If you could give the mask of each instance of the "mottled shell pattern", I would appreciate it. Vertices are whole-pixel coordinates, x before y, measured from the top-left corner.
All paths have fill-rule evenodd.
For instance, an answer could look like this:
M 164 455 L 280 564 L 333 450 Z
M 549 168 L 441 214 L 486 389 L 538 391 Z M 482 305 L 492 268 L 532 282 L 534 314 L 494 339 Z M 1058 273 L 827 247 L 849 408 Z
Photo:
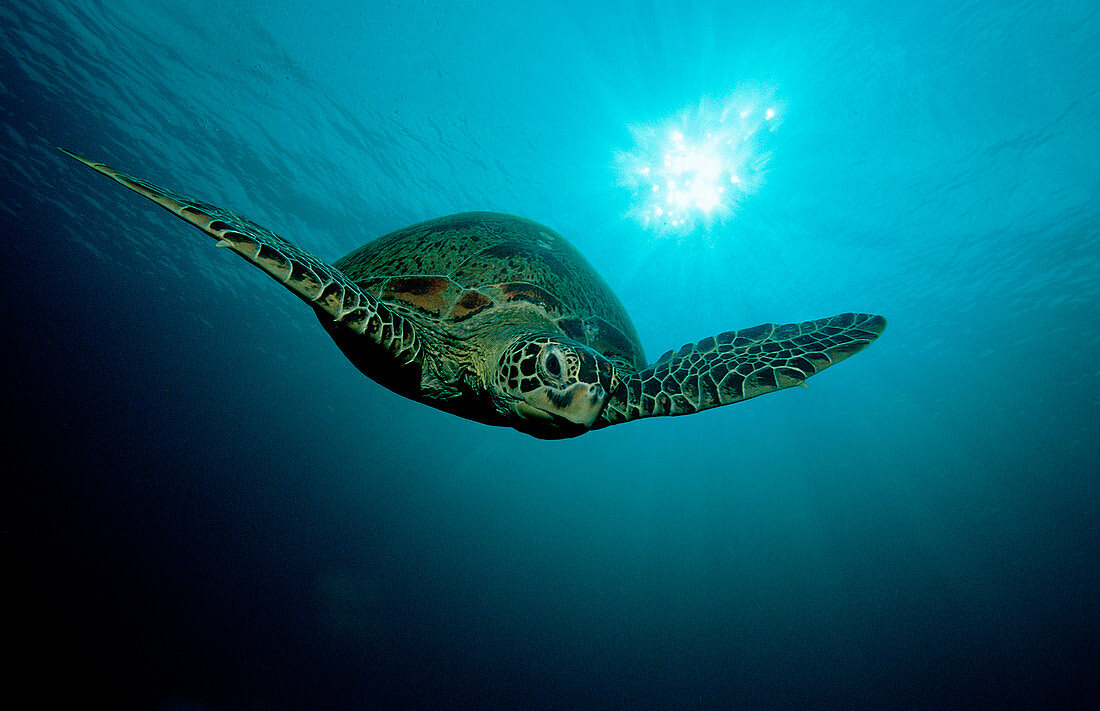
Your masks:
M 460 324 L 491 309 L 522 302 L 540 310 L 567 336 L 588 346 L 631 371 L 639 370 L 647 364 L 637 331 L 618 298 L 581 253 L 555 231 L 527 219 L 497 213 L 471 212 L 430 220 L 375 239 L 336 261 L 333 265 L 366 291 L 397 311 L 438 320 L 443 326 Z

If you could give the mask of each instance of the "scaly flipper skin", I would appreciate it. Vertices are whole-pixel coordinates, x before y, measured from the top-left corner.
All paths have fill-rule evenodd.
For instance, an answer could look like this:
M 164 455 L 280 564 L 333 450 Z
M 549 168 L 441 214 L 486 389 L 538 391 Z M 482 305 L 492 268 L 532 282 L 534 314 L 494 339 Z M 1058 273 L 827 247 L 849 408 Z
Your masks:
M 173 193 L 142 180 L 120 173 L 105 165 L 92 162 L 63 148 L 59 150 L 153 201 L 218 240 L 218 245 L 228 247 L 265 271 L 314 308 L 330 330 L 334 324 L 366 337 L 393 357 L 395 366 L 409 365 L 419 359 L 421 346 L 411 323 L 363 291 L 342 272 L 266 229 L 229 211 Z
M 780 389 L 803 384 L 807 378 L 867 347 L 883 332 L 886 326 L 886 318 L 876 315 L 849 313 L 813 321 L 784 325 L 766 324 L 705 339 L 694 345 L 688 343 L 675 354 L 670 352 L 640 372 L 622 378 L 593 429 L 645 417 L 687 414 L 747 399 Z

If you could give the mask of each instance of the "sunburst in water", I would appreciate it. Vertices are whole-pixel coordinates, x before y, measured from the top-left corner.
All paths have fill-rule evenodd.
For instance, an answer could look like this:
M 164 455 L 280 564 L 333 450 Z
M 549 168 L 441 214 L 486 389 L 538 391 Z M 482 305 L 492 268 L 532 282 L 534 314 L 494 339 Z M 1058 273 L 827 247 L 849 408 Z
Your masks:
M 762 186 L 769 157 L 767 142 L 782 121 L 783 109 L 768 90 L 741 90 L 719 100 L 703 98 L 696 106 L 684 109 L 673 116 L 656 122 L 629 127 L 634 141 L 632 148 L 616 155 L 620 182 L 633 193 L 630 214 L 644 227 L 665 236 L 684 235 L 725 222 L 734 215 L 740 203 Z

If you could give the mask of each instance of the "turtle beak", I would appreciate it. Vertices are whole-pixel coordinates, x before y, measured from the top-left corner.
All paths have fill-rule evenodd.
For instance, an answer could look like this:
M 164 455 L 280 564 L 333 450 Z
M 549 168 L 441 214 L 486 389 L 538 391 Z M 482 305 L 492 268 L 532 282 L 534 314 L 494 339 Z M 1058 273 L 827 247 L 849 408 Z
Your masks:
M 601 384 L 576 383 L 564 390 L 545 389 L 525 403 L 516 403 L 517 412 L 526 419 L 537 419 L 562 420 L 589 429 L 602 412 L 607 399 L 607 389 Z
M 575 424 L 590 428 L 602 412 L 607 398 L 607 392 L 605 386 L 598 384 L 576 383 L 559 396 L 560 400 L 554 404 L 563 403 L 563 405 L 555 408 L 553 413 Z
M 590 429 L 602 412 L 608 398 L 609 388 L 613 379 L 613 368 L 609 362 L 601 358 L 594 358 L 589 353 L 587 357 L 582 357 L 579 369 L 579 381 L 560 394 L 561 400 L 558 414 L 571 422 Z

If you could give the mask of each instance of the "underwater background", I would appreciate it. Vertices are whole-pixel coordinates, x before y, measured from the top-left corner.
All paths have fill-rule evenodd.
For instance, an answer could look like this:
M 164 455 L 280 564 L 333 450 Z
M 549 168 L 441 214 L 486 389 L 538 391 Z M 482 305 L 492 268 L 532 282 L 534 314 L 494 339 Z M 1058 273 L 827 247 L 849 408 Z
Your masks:
M 48 1 L 0 3 L 0 80 L 7 457 L 7 505 L 9 686 L 50 709 L 99 703 L 132 709 L 477 708 L 919 709 L 1062 708 L 1097 698 L 1100 508 L 1100 10 L 1094 2 L 372 2 Z M 243 214 L 330 261 L 383 233 L 448 212 L 496 209 L 549 224 L 583 251 L 631 312 L 649 358 L 721 331 L 860 311 L 885 314 L 891 326 L 872 347 L 801 387 L 683 418 L 653 418 L 550 443 L 473 423 L 398 397 L 359 374 L 294 296 L 187 224 L 56 151 L 55 145 Z M 743 155 L 721 157 L 753 171 L 752 190 L 682 229 L 646 223 L 633 169 L 671 130 L 702 131 L 717 115 L 767 109 Z

